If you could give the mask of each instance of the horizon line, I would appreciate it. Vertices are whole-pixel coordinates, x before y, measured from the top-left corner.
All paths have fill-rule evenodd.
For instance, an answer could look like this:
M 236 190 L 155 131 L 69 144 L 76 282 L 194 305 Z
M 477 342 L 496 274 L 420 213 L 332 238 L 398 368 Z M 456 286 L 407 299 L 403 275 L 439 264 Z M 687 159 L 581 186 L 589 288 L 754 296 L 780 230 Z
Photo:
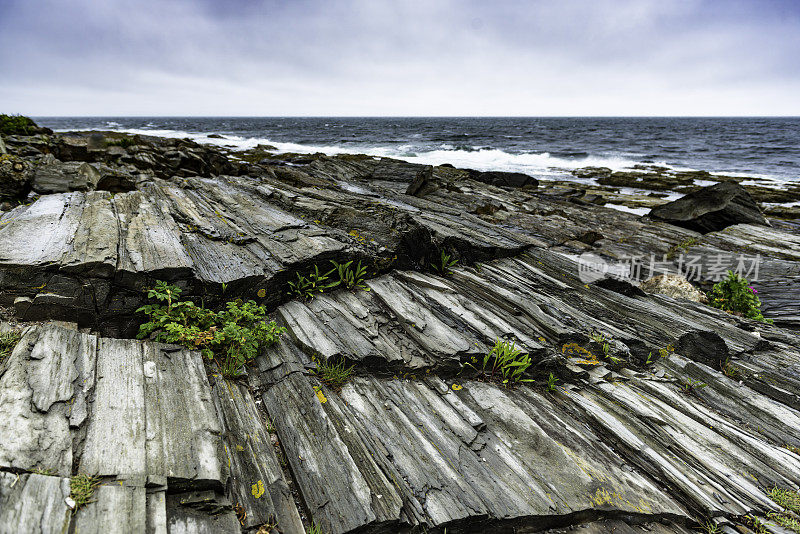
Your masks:
M 473 118 L 477 119 L 500 118 L 511 118 L 520 119 L 533 118 L 537 119 L 542 118 L 800 118 L 800 115 L 201 115 L 197 114 L 183 115 L 112 115 L 108 114 L 94 115 L 34 115 L 26 115 L 33 118 L 165 118 L 309 118 L 324 118 L 328 119 L 345 118 L 449 118 Z

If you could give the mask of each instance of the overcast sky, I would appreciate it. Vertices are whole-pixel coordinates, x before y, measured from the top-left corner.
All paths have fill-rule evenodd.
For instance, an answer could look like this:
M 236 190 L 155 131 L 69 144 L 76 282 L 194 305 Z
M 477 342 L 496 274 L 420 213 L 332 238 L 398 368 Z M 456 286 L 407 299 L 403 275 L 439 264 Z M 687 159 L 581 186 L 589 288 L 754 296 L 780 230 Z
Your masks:
M 308 0 L 304 1 L 192 0 L 0 0 L 0 112 L 36 115 L 240 115 L 259 116 L 290 115 L 800 115 L 800 0 L 658 0 L 448 1 Z

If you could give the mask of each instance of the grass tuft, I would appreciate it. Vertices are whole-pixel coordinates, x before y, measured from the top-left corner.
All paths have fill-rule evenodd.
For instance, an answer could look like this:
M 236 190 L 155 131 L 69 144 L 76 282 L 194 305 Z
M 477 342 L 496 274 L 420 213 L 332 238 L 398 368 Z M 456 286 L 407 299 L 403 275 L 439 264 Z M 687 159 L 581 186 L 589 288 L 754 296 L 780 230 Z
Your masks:
M 719 364 L 724 375 L 734 380 L 738 380 L 743 378 L 742 369 L 732 364 L 729 357 Z
M 516 347 L 514 342 L 498 338 L 493 347 L 480 363 L 474 357 L 472 363 L 465 364 L 479 372 L 484 379 L 492 381 L 498 381 L 505 385 L 509 385 L 519 382 L 530 382 L 534 380 L 522 378 L 523 374 L 533 363 L 529 355 Z
M 319 379 L 323 383 L 336 390 L 340 389 L 350 378 L 353 374 L 354 364 L 348 367 L 344 358 L 336 362 L 331 360 L 325 361 L 319 358 L 315 357 L 313 359 L 316 365 L 316 369 L 312 371 Z
M 16 346 L 21 338 L 21 332 L 14 330 L 6 332 L 0 333 L 0 363 L 10 356 Z
M 796 518 L 787 514 L 783 513 L 768 512 L 767 517 L 772 521 L 785 528 L 793 531 L 800 534 L 800 521 Z
M 84 474 L 80 474 L 71 478 L 70 483 L 70 496 L 76 503 L 73 512 L 75 512 L 84 506 L 92 502 L 92 498 L 95 490 L 100 484 L 100 478 Z
M 775 503 L 784 508 L 793 512 L 800 514 L 800 492 L 796 490 L 782 489 L 774 486 L 768 493 L 770 497 Z

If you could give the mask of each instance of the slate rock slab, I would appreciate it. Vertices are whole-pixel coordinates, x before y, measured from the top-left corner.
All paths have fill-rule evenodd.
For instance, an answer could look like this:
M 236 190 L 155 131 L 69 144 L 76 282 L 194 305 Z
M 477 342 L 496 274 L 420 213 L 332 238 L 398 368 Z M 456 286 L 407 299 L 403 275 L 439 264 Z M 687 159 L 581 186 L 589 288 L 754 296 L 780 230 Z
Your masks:
M 700 232 L 705 234 L 710 232 L 719 231 L 732 225 L 745 223 L 769 226 L 768 222 L 761 212 L 757 204 L 743 187 L 734 182 L 722 182 L 688 194 L 674 201 L 653 208 L 649 214 L 651 218 Z

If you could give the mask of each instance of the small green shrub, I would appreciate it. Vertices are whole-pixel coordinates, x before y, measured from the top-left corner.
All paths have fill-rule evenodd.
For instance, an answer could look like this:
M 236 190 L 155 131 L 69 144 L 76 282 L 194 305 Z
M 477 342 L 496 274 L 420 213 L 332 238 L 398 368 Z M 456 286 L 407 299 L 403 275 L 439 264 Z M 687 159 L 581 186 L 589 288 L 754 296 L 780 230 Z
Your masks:
M 334 267 L 334 271 L 338 274 L 339 280 L 331 285 L 340 285 L 348 289 L 360 289 L 366 291 L 371 289 L 364 284 L 365 275 L 367 271 L 366 267 L 363 267 L 360 260 L 355 268 L 351 267 L 353 260 L 343 264 L 330 260 Z
M 6 332 L 0 333 L 0 363 L 10 356 L 16 346 L 21 338 L 21 332 L 14 330 Z
M 31 135 L 36 131 L 37 127 L 36 123 L 30 118 L 20 115 L 12 115 L 0 114 L 0 134 L 11 135 Z
M 447 276 L 452 274 L 452 270 L 459 261 L 449 254 L 442 250 L 440 256 L 438 263 L 431 262 L 431 268 L 436 272 L 443 276 Z
M 714 307 L 730 313 L 758 321 L 772 323 L 772 319 L 765 319 L 761 312 L 761 302 L 757 295 L 757 290 L 751 286 L 747 280 L 729 270 L 727 277 L 714 285 L 709 295 L 709 304 Z
M 338 282 L 328 283 L 329 276 L 337 269 L 333 269 L 325 273 L 320 273 L 318 266 L 314 264 L 314 271 L 307 277 L 296 272 L 297 282 L 289 282 L 290 290 L 290 294 L 305 300 L 311 300 L 319 293 L 336 286 L 340 283 Z
M 319 378 L 319 380 L 334 389 L 339 390 L 347 382 L 352 375 L 354 367 L 353 365 L 347 367 L 346 362 L 343 358 L 337 362 L 331 360 L 327 361 L 314 357 L 313 359 L 316 365 L 316 369 L 311 371 Z
M 477 360 L 473 359 L 473 363 L 466 364 L 477 371 L 487 380 L 496 380 L 506 385 L 521 382 L 532 382 L 532 379 L 525 379 L 521 377 L 532 364 L 530 356 L 517 348 L 513 342 L 506 340 L 502 340 L 498 338 L 494 346 L 483 359 L 479 368 Z
M 88 504 L 92 502 L 94 491 L 100 484 L 100 478 L 84 474 L 80 474 L 70 479 L 70 496 L 75 502 L 73 513 Z
M 260 348 L 276 343 L 285 329 L 277 326 L 275 322 L 266 322 L 266 309 L 251 300 L 246 302 L 239 299 L 227 303 L 225 309 L 217 312 L 195 305 L 192 301 L 177 301 L 182 289 L 159 280 L 155 288 L 148 290 L 148 297 L 160 302 L 143 306 L 136 311 L 148 316 L 150 320 L 140 326 L 138 338 L 153 336 L 156 341 L 183 345 L 191 349 L 201 351 L 206 358 L 216 360 L 224 377 L 237 377 L 242 367 L 256 357 Z

